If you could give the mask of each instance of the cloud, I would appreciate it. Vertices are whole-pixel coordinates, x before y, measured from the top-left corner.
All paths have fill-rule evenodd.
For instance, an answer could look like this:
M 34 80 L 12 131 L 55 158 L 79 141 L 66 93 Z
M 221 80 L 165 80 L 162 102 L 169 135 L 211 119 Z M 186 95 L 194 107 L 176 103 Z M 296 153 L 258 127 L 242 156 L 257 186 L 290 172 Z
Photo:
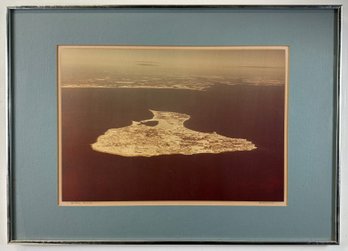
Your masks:
M 157 66 L 159 65 L 158 62 L 152 61 L 136 61 L 137 65 L 142 66 Z

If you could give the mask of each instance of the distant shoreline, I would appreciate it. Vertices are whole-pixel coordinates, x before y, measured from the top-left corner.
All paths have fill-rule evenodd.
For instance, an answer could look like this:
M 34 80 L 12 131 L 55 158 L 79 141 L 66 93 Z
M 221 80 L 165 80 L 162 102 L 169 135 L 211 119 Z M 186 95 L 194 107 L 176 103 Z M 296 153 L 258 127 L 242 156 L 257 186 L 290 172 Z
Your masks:
M 82 86 L 78 85 L 60 86 L 60 88 L 71 89 L 157 89 L 178 90 L 188 90 L 201 91 L 205 91 L 213 87 L 217 87 L 217 84 L 212 84 L 214 85 L 209 85 L 193 87 L 183 86 L 175 86 L 171 87 L 167 86 L 141 86 L 137 85 L 129 86 L 92 86 L 94 85 Z M 223 84 L 220 85 L 227 86 L 253 86 L 262 87 L 260 86 L 267 87 L 278 87 L 285 86 L 284 84 L 272 83 L 267 84 L 265 83 L 260 84 L 256 83 L 250 83 L 245 83 Z

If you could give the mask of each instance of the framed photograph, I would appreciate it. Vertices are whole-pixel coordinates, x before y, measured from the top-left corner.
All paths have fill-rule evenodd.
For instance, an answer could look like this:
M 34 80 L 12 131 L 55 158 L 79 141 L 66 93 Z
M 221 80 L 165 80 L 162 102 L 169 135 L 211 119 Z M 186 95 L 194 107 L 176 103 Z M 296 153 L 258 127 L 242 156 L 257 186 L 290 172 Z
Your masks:
M 13 7 L 8 9 L 8 52 L 9 190 L 9 242 L 16 243 L 105 243 L 117 244 L 152 243 L 183 244 L 187 243 L 248 244 L 254 243 L 303 244 L 338 244 L 339 200 L 338 196 L 340 51 L 340 6 L 93 6 Z
M 135 204 L 176 205 L 286 205 L 287 178 L 286 174 L 287 112 L 288 46 L 222 46 L 218 47 L 156 46 L 58 46 L 59 122 L 59 199 L 60 205 L 131 205 Z

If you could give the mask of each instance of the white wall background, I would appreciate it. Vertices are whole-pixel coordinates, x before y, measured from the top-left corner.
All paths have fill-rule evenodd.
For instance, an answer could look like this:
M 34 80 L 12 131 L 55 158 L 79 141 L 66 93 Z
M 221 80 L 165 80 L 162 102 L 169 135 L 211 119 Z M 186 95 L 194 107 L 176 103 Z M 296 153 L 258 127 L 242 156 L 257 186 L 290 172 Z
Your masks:
M 337 251 L 348 250 L 348 142 L 348 90 L 347 86 L 348 76 L 348 0 L 257 0 L 220 0 L 216 1 L 212 0 L 118 0 L 0 0 L 0 251 L 23 251 L 46 250 L 51 251 L 62 250 L 66 251 L 71 250 L 79 250 L 81 249 L 94 251 L 99 250 L 128 250 L 132 251 L 139 250 L 171 250 L 175 251 L 180 250 L 207 250 L 211 251 L 226 250 L 232 249 L 249 251 L 256 250 L 314 250 L 319 251 L 323 250 L 332 251 Z M 288 4 L 296 4 L 300 5 L 307 4 L 343 4 L 342 43 L 342 79 L 341 102 L 341 178 L 341 225 L 340 229 L 341 233 L 341 244 L 337 246 L 283 246 L 271 245 L 256 246 L 248 245 L 216 246 L 212 245 L 176 246 L 161 245 L 157 246 L 147 246 L 143 245 L 139 246 L 119 246 L 71 245 L 29 245 L 7 244 L 6 223 L 7 222 L 6 201 L 7 148 L 6 143 L 7 139 L 6 126 L 6 111 L 7 107 L 6 100 L 6 6 L 35 5 L 122 5 L 120 4 L 130 5 L 181 4 L 223 4 L 227 5 L 232 4 L 240 5 L 249 4 L 269 4 L 273 5 Z

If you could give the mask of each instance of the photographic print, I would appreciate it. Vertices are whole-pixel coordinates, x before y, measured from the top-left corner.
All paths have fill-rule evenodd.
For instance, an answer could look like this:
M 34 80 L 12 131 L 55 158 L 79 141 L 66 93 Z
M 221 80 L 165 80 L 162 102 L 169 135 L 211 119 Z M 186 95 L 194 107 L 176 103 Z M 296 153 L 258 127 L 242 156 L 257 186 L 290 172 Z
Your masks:
M 245 205 L 287 206 L 287 100 L 288 78 L 288 46 L 70 46 L 60 45 L 58 49 L 58 98 L 59 206 L 83 205 Z

